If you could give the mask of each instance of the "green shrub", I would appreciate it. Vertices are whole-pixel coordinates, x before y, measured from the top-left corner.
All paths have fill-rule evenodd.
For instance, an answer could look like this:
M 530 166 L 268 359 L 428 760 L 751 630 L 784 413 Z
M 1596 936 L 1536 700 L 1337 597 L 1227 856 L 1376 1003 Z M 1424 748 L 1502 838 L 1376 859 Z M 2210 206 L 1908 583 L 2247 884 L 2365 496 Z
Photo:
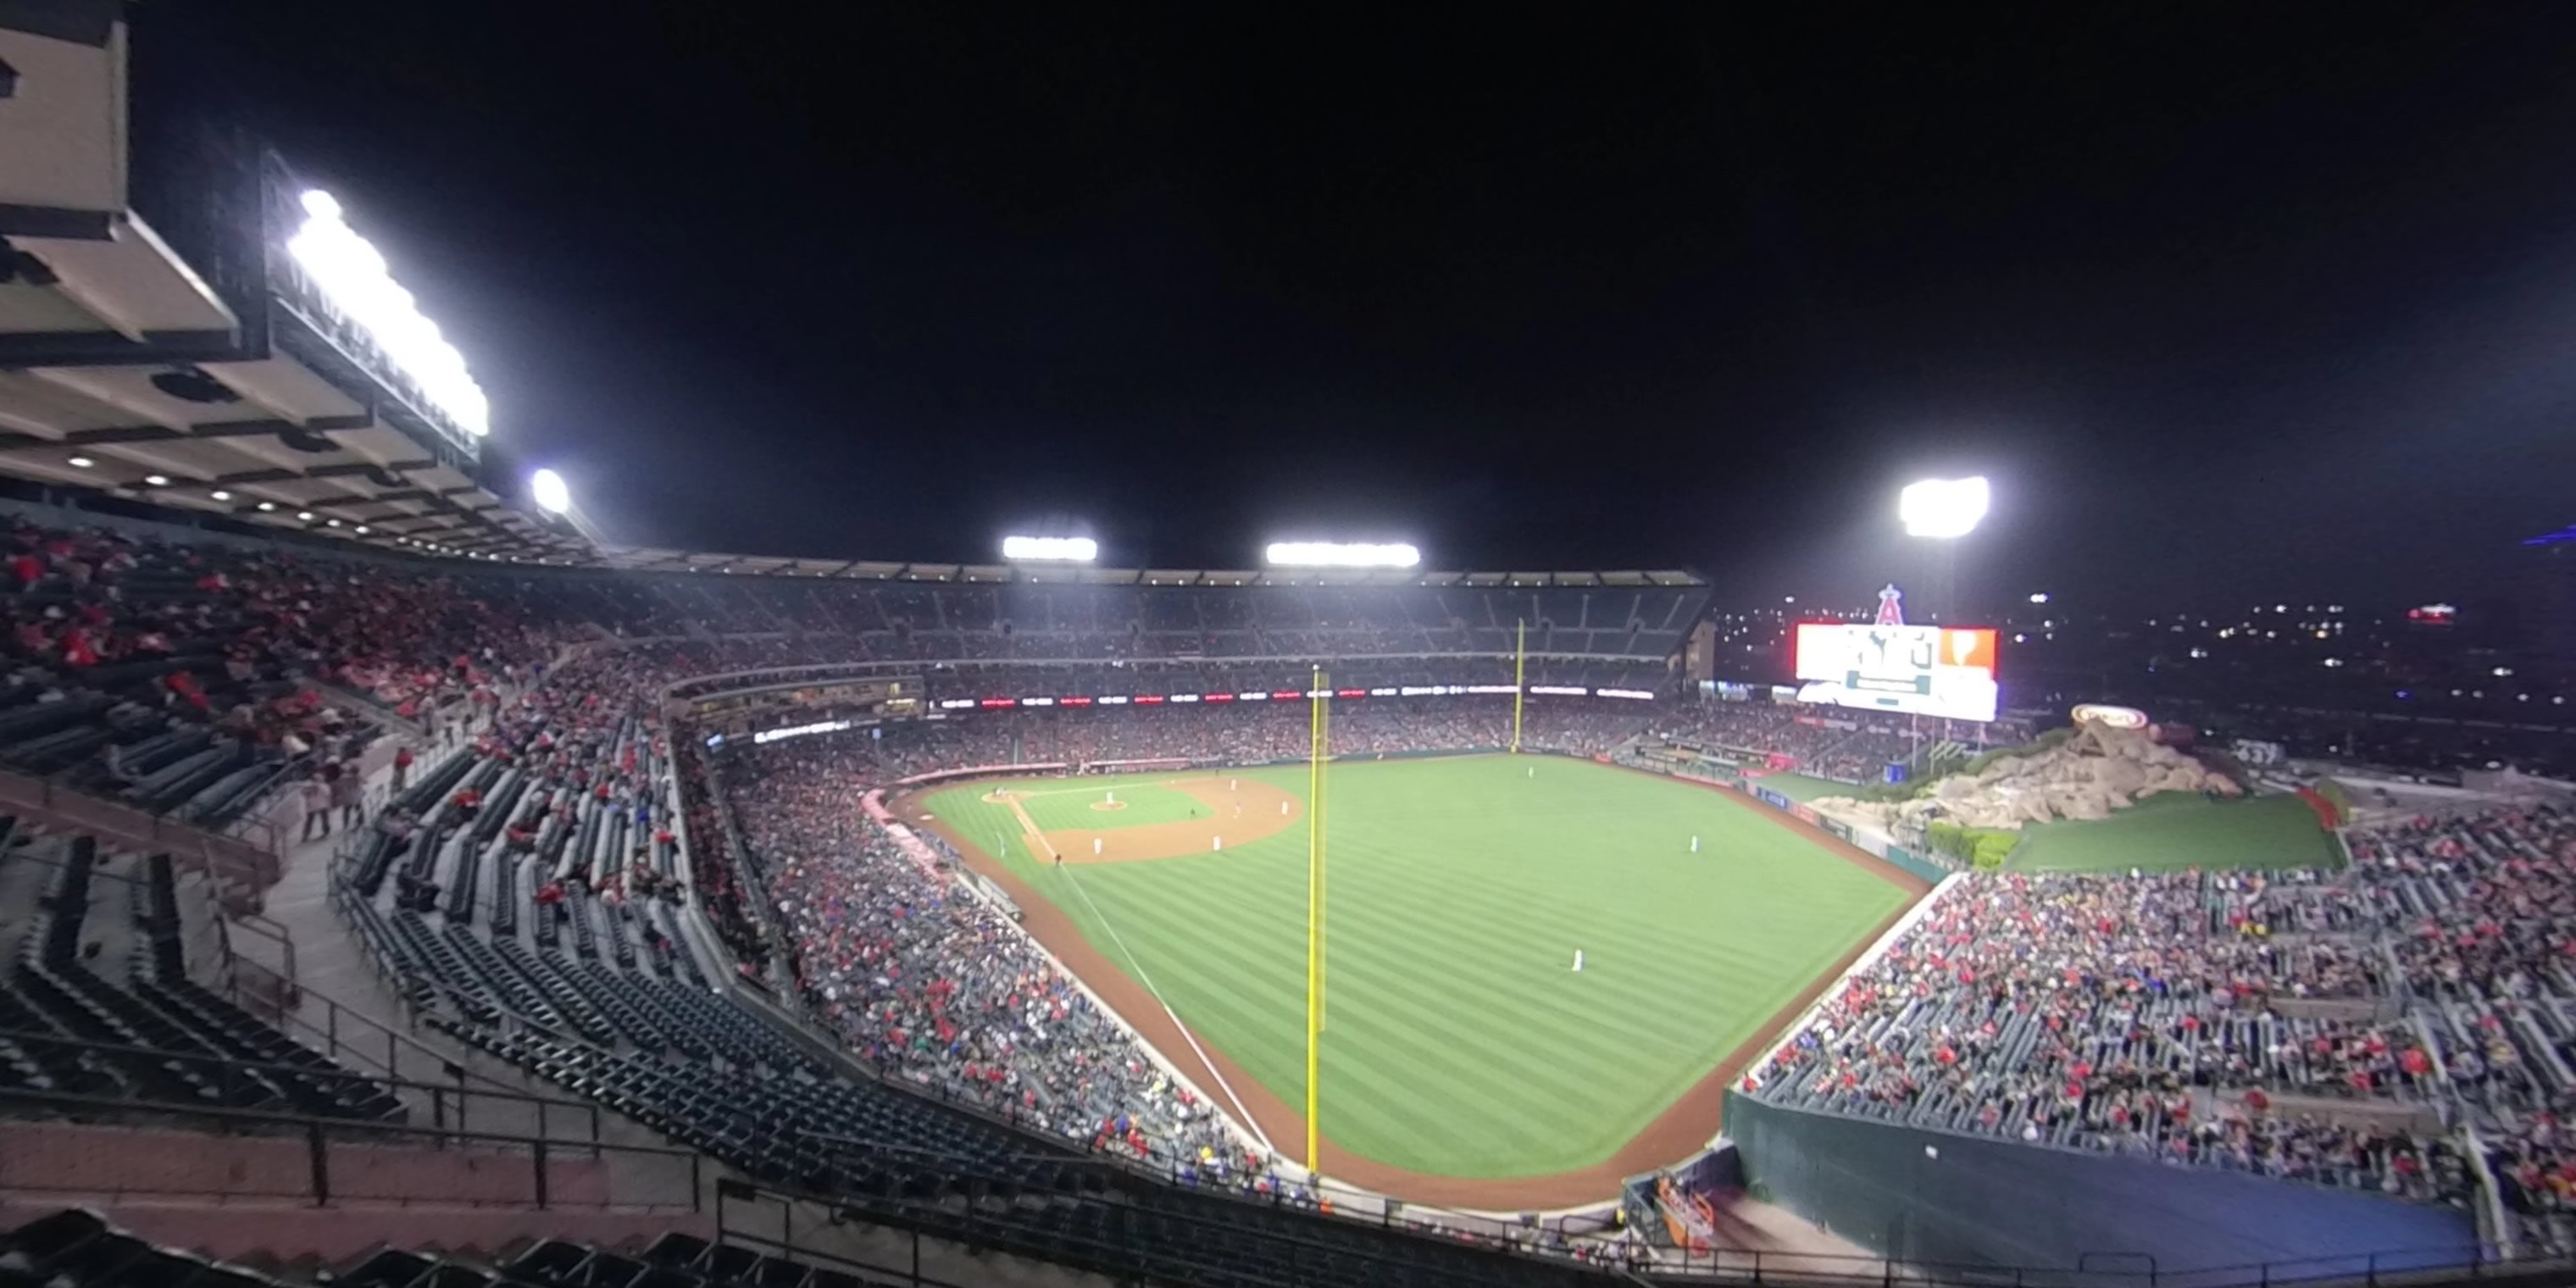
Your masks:
M 1933 851 L 1977 869 L 1990 871 L 2001 867 L 2018 845 L 2021 837 L 2017 831 L 1991 828 L 1975 828 L 1937 819 L 1926 828 L 1926 841 Z
M 2018 833 L 1999 829 L 1978 829 L 1970 864 L 1976 871 L 1992 871 L 2000 869 L 2018 846 L 2020 838 Z

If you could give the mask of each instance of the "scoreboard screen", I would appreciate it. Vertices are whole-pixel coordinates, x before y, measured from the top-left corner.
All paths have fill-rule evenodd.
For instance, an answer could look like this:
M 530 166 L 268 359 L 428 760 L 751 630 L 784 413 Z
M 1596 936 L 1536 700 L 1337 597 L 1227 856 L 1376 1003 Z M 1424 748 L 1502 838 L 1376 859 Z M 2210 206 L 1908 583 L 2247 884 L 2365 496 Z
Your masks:
M 1799 623 L 1794 634 L 1794 673 L 1801 682 L 1798 700 L 1850 708 L 1989 722 L 1997 717 L 1999 691 L 1996 676 L 1997 632 L 1991 628 L 1949 628 L 1934 626 L 1833 623 Z

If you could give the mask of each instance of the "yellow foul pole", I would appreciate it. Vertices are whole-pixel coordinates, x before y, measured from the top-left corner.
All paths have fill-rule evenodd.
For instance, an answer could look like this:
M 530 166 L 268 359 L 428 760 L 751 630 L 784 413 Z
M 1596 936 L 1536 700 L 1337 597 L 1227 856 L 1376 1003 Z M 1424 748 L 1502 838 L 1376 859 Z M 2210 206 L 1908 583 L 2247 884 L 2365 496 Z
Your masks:
M 1321 1023 L 1322 834 L 1320 813 L 1324 748 L 1325 675 L 1316 667 L 1310 694 L 1309 899 L 1307 942 L 1305 1165 L 1311 1175 L 1319 1171 L 1318 1082 Z
M 1510 751 L 1515 755 L 1521 750 L 1523 710 L 1523 701 L 1526 652 L 1526 619 L 1520 619 L 1517 624 L 1518 629 L 1515 657 L 1513 718 L 1511 746 Z

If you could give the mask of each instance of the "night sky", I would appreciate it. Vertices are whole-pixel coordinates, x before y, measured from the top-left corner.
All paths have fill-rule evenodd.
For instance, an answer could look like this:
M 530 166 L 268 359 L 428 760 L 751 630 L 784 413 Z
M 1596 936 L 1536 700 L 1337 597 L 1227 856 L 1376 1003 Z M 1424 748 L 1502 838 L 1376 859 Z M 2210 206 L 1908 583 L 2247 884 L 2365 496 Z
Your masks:
M 1697 567 L 1737 601 L 1786 593 L 1850 598 L 1922 571 L 1893 524 L 1894 487 L 1920 471 L 1981 470 L 1997 480 L 1998 516 L 1960 552 L 1971 587 L 2156 605 L 2309 594 L 2386 601 L 2464 594 L 2513 567 L 2516 541 L 2576 516 L 2576 9 L 2562 4 L 2046 7 L 2012 14 L 1874 5 L 1785 16 L 1757 6 L 1082 6 L 187 3 L 136 8 L 138 98 L 240 115 L 343 202 L 466 354 L 495 403 L 495 449 L 510 469 L 556 465 L 611 540 L 737 552 L 985 560 L 1004 530 L 1082 523 L 1114 563 L 1248 567 L 1271 536 L 1414 539 L 1440 567 Z

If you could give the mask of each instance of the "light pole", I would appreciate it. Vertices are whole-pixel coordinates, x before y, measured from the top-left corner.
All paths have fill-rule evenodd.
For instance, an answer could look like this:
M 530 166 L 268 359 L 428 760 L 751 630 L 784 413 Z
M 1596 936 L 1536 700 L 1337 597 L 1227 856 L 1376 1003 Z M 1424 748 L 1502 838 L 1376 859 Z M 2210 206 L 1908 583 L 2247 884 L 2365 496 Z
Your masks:
M 1989 510 L 1991 488 L 1984 475 L 1964 478 L 1923 480 L 1904 487 L 1900 494 L 1899 514 L 1909 536 L 1939 542 L 1935 596 L 1938 613 L 1955 622 L 1959 616 L 1955 578 L 1956 542 L 1974 531 Z
M 1987 478 L 1979 475 L 1956 479 L 1927 479 L 1905 486 L 1900 493 L 1899 514 L 1909 536 L 1938 543 L 1935 555 L 1935 619 L 1951 624 L 1960 620 L 1956 583 L 1957 542 L 1973 531 L 1989 511 L 1991 489 Z M 1915 744 L 1909 764 L 1920 759 L 1919 718 L 1909 722 Z M 1943 732 L 1946 737 L 1947 721 L 1943 721 Z

